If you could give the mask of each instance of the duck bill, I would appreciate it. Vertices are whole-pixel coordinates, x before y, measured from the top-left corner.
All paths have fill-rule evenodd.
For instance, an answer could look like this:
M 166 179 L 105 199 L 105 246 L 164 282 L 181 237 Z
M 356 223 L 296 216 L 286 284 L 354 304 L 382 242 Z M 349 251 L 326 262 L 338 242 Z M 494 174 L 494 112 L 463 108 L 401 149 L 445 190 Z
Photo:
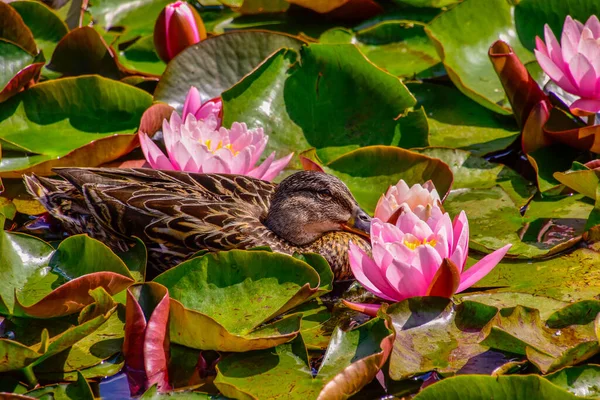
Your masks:
M 370 236 L 371 218 L 362 210 L 358 209 L 358 212 L 349 219 L 346 223 L 342 224 L 342 228 L 343 230 L 360 236 L 370 241 Z

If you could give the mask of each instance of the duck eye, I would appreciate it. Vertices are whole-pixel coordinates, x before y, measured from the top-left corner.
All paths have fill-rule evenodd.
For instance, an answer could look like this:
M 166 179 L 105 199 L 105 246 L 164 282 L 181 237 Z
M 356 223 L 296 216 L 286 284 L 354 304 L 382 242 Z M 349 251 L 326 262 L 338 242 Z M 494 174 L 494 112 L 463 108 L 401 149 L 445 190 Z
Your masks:
M 331 200 L 332 196 L 331 192 L 328 190 L 325 190 L 317 192 L 317 195 L 320 200 L 328 201 Z

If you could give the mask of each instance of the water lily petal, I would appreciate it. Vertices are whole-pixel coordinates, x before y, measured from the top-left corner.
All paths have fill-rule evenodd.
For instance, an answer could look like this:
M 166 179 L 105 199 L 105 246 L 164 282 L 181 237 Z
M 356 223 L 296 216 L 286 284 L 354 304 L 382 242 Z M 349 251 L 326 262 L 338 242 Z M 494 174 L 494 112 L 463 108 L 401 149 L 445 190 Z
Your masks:
M 595 15 L 591 15 L 584 25 L 584 27 L 589 29 L 592 33 L 594 38 L 596 39 L 600 38 L 600 22 L 597 16 Z
M 349 258 L 351 269 L 357 281 L 368 290 L 377 296 L 383 299 L 393 301 L 399 301 L 396 291 L 388 284 L 386 279 L 381 274 L 378 266 L 364 251 L 352 243 L 350 243 Z
M 152 168 L 158 169 L 169 170 L 176 170 L 176 169 L 169 160 L 160 149 L 145 132 L 140 132 L 138 135 L 140 142 L 141 147 L 145 157 L 148 162 Z
M 555 63 L 555 65 L 561 69 L 565 68 L 565 63 L 563 59 L 562 52 L 560 45 L 556 37 L 547 23 L 544 27 L 544 33 L 546 44 L 543 48 L 548 50 L 544 53 Z M 541 45 L 536 40 L 536 44 Z M 539 40 L 543 46 L 544 43 Z
M 456 293 L 462 292 L 467 289 L 487 275 L 502 259 L 511 247 L 513 245 L 509 244 L 501 248 L 486 256 L 466 271 L 461 274 L 461 281 Z
M 275 157 L 275 152 L 272 152 L 263 163 L 256 167 L 250 171 L 249 171 L 247 175 L 254 178 L 261 179 L 264 174 L 265 174 L 272 163 Z
M 373 317 L 377 316 L 377 311 L 381 308 L 381 304 L 360 303 L 350 302 L 342 299 L 342 303 L 347 307 L 351 309 L 368 315 Z
M 192 86 L 189 90 L 185 100 L 182 112 L 182 117 L 185 121 L 187 114 L 193 114 L 198 120 L 197 111 L 202 107 L 202 100 L 201 95 L 197 88 Z
M 571 110 L 581 110 L 586 112 L 595 113 L 600 112 L 600 99 L 577 99 L 570 107 Z
M 290 153 L 290 154 L 282 158 L 271 163 L 266 173 L 260 178 L 266 181 L 270 181 L 276 177 L 288 164 L 291 160 L 294 154 L 295 153 Z
M 414 268 L 405 263 L 400 260 L 394 260 L 392 264 L 386 269 L 386 278 L 390 285 L 392 285 L 397 293 L 397 298 L 402 299 L 418 296 L 422 296 L 426 295 L 428 284 L 421 272 L 416 268 Z
M 567 16 L 565 21 L 561 38 L 562 56 L 565 63 L 569 64 L 574 56 L 577 54 L 577 50 L 581 34 L 580 26 L 569 16 Z
M 536 56 L 538 62 L 545 73 L 558 85 L 563 89 L 568 92 L 574 94 L 578 93 L 578 90 L 569 77 L 547 56 L 536 49 L 534 52 Z
M 594 96 L 597 77 L 593 67 L 586 57 L 582 54 L 576 54 L 569 64 L 569 69 L 576 83 L 579 90 L 578 94 L 582 97 L 590 97 Z
M 435 275 L 441 264 L 443 259 L 440 255 L 436 250 L 436 249 L 428 245 L 420 245 L 415 250 L 417 255 L 412 261 L 411 265 L 419 270 L 422 274 L 425 281 L 430 282 Z

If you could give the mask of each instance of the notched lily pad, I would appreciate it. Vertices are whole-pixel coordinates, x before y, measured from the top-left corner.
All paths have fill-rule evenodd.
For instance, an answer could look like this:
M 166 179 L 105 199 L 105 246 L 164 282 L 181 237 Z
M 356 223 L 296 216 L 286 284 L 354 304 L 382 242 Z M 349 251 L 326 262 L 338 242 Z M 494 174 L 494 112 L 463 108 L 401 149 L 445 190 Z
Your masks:
M 155 281 L 168 288 L 171 299 L 170 335 L 173 342 L 197 349 L 227 351 L 245 351 L 272 347 L 290 340 L 298 335 L 301 315 L 296 314 L 270 322 L 274 318 L 307 300 L 318 290 L 320 283 L 319 275 L 309 264 L 287 255 L 265 251 L 247 251 L 233 250 L 228 252 L 210 253 L 187 261 L 158 276 Z M 204 326 L 201 331 L 192 330 L 192 326 Z

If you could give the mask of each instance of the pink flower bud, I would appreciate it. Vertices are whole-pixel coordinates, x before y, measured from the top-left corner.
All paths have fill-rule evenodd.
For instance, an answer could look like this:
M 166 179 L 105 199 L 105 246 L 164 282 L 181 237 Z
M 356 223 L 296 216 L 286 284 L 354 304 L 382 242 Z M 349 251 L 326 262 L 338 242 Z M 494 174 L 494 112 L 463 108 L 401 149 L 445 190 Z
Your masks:
M 194 8 L 184 1 L 177 1 L 166 6 L 157 19 L 154 30 L 154 41 L 155 47 L 159 56 L 163 61 L 168 62 L 188 46 L 195 44 L 205 39 L 207 35 L 205 27 L 201 18 Z

